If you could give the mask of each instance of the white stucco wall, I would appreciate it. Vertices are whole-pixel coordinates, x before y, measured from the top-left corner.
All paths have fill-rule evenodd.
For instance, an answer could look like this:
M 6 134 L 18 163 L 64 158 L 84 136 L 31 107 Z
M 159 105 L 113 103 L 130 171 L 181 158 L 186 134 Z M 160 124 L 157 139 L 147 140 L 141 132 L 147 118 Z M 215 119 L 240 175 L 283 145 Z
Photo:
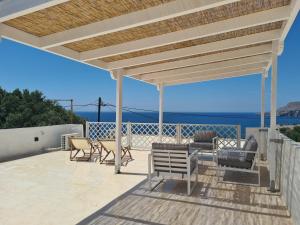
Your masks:
M 61 135 L 69 133 L 76 133 L 83 134 L 83 126 L 78 124 L 67 124 L 65 125 L 61 125 L 38 127 L 27 128 L 7 129 L 0 129 L 0 161 L 4 161 L 9 159 L 31 154 L 44 152 L 46 148 L 53 148 L 60 147 L 61 143 Z M 35 138 L 38 138 L 38 141 L 35 141 Z
M 300 225 L 300 215 L 299 211 L 300 205 L 300 188 L 299 190 L 300 184 L 300 143 L 297 143 L 287 138 L 283 137 L 284 139 L 283 145 L 279 147 L 280 157 L 277 157 L 278 162 L 281 167 L 281 176 L 280 180 L 282 197 L 290 213 L 292 218 L 295 225 Z

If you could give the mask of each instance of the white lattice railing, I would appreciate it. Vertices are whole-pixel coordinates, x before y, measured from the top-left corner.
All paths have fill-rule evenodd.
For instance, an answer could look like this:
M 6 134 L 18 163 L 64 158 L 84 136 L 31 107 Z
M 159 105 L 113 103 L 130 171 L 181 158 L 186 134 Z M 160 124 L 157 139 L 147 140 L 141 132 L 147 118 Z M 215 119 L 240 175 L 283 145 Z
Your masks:
M 164 123 L 163 128 L 162 143 L 191 143 L 193 140 L 194 134 L 199 131 L 215 131 L 217 134 L 223 146 L 238 147 L 240 139 L 240 125 L 220 125 L 198 124 L 174 124 Z M 151 149 L 151 144 L 154 142 L 159 142 L 159 127 L 158 123 L 123 123 L 122 128 L 122 145 L 129 145 L 135 149 L 142 149 L 144 150 Z M 115 139 L 115 130 L 116 126 L 114 122 L 87 122 L 86 131 L 86 136 L 92 139 Z

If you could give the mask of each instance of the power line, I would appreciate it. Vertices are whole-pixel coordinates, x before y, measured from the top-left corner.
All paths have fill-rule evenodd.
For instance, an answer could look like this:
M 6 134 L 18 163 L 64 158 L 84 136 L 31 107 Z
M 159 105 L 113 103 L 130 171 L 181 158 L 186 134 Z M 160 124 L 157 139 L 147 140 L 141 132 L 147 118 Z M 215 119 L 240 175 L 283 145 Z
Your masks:
M 126 106 L 122 107 L 130 110 L 134 110 L 148 112 L 156 112 L 157 114 L 158 111 L 146 109 L 137 108 L 133 107 L 129 107 Z
M 217 115 L 201 113 L 178 112 L 164 112 L 167 113 L 169 117 L 170 116 L 192 117 L 201 117 L 218 118 L 223 119 L 221 118 L 241 119 L 256 119 L 256 117 L 255 116 L 243 115 Z M 156 121 L 157 121 L 157 118 L 152 116 L 143 114 L 140 112 L 135 112 L 138 111 L 153 113 L 159 113 L 157 112 L 159 111 L 140 108 L 125 106 L 123 106 L 122 109 L 127 112 Z M 109 108 L 111 111 L 115 111 L 116 106 L 110 103 L 104 103 L 101 99 L 101 102 L 99 102 L 99 99 L 87 104 L 72 104 L 71 108 L 74 107 L 87 107 L 92 106 L 99 107 L 99 103 L 100 103 L 101 106 Z M 56 99 L 58 100 L 53 100 L 56 101 L 69 101 L 72 99 Z M 63 106 L 61 107 L 67 108 L 71 107 L 69 106 Z
M 143 113 L 135 112 L 130 110 L 125 107 L 122 107 L 124 111 L 125 111 L 138 115 L 149 119 L 149 118 L 155 121 L 156 123 L 157 119 L 157 118 L 147 115 L 141 114 Z M 105 105 L 110 106 L 116 108 L 116 106 L 108 103 L 108 104 Z

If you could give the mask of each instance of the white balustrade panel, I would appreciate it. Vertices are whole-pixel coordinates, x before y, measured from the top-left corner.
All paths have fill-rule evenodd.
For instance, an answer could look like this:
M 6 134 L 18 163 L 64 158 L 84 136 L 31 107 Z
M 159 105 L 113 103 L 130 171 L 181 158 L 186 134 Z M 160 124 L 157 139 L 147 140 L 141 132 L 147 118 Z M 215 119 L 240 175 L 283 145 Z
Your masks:
M 237 125 L 221 125 L 199 124 L 176 124 L 164 123 L 163 126 L 162 143 L 180 143 L 185 144 L 193 142 L 194 134 L 200 131 L 215 131 L 219 137 L 219 141 L 218 146 L 229 147 L 237 147 L 240 137 L 240 127 Z M 159 142 L 159 127 L 158 123 L 123 123 L 122 128 L 122 144 L 125 146 L 130 145 L 132 149 L 150 150 L 153 142 Z M 106 140 L 104 139 L 115 140 L 115 130 L 116 126 L 114 122 L 88 122 L 86 128 L 87 126 L 87 136 L 93 140 L 97 139 Z

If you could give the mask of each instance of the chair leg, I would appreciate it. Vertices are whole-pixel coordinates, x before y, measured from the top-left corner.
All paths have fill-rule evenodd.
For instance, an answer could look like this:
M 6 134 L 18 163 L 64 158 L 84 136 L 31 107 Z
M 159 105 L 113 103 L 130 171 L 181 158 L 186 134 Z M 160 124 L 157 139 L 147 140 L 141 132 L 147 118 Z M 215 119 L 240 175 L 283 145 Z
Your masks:
M 126 149 L 122 149 L 123 153 L 122 157 L 120 158 L 123 159 L 126 155 L 126 153 L 128 153 L 130 161 L 131 159 L 132 161 L 132 156 L 128 148 L 124 148 Z
M 110 154 L 112 152 L 111 151 L 107 152 L 107 153 L 102 160 L 100 158 L 100 163 L 101 165 Z M 102 153 L 101 152 L 101 154 L 102 154 Z
M 126 151 L 128 153 L 130 160 L 132 160 L 132 156 L 129 148 L 127 146 Z
M 152 187 L 151 182 L 151 162 L 152 164 L 151 159 L 151 155 L 148 155 L 148 180 L 149 184 L 148 182 L 149 187 L 149 191 L 151 191 Z
M 197 159 L 195 174 L 196 172 L 196 185 L 198 182 L 199 168 L 199 164 Z
M 190 195 L 191 193 L 191 176 L 189 171 L 187 174 L 187 194 Z
M 220 167 L 218 165 L 217 167 L 216 170 L 217 168 L 216 174 L 217 172 L 217 181 L 219 184 L 220 171 Z
M 76 154 L 72 156 L 72 154 L 73 150 L 70 150 L 70 161 L 74 161 L 74 157 L 75 159 L 77 155 L 80 151 L 81 150 L 75 150 L 78 152 L 74 153 Z

